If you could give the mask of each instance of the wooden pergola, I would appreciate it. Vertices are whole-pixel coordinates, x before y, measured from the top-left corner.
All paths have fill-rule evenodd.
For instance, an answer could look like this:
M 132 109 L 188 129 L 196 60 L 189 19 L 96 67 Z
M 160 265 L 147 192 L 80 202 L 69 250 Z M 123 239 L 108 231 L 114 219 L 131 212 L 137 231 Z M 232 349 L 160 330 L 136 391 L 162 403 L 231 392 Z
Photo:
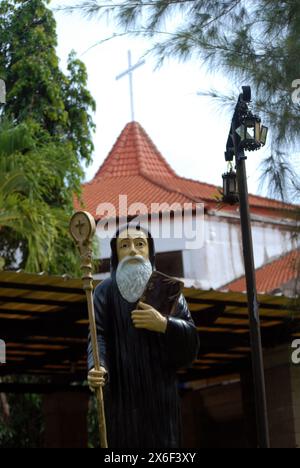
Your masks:
M 0 338 L 6 342 L 6 364 L 0 364 L 0 376 L 11 375 L 35 375 L 49 377 L 49 385 L 61 382 L 68 386 L 71 382 L 82 383 L 87 377 L 86 356 L 88 329 L 87 311 L 84 292 L 81 287 L 81 280 L 71 279 L 66 276 L 33 275 L 21 272 L 0 272 Z M 247 298 L 246 294 L 214 291 L 205 291 L 187 287 L 184 292 L 200 336 L 201 348 L 199 356 L 191 368 L 178 371 L 180 382 L 185 385 L 193 381 L 238 373 L 245 369 L 251 368 Z M 267 348 L 290 342 L 291 338 L 300 337 L 300 315 L 293 300 L 286 297 L 259 295 L 263 346 Z M 8 390 L 7 384 L 0 384 L 0 388 Z

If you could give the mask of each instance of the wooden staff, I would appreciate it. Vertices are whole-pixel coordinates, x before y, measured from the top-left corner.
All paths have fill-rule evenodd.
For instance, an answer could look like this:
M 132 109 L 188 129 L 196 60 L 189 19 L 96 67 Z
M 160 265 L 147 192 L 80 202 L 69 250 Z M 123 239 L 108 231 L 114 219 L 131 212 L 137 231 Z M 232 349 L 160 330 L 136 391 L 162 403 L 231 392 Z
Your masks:
M 95 219 L 87 212 L 83 211 L 79 211 L 72 216 L 70 223 L 70 232 L 79 250 L 81 258 L 81 268 L 83 272 L 83 288 L 86 293 L 88 308 L 90 331 L 92 348 L 94 363 L 94 367 L 96 371 L 100 371 L 100 360 L 97 337 L 94 308 L 93 295 L 92 257 L 92 242 L 96 229 Z M 101 386 L 96 389 L 96 394 L 98 413 L 100 444 L 101 448 L 108 448 L 107 441 L 106 426 L 104 404 L 102 387 Z

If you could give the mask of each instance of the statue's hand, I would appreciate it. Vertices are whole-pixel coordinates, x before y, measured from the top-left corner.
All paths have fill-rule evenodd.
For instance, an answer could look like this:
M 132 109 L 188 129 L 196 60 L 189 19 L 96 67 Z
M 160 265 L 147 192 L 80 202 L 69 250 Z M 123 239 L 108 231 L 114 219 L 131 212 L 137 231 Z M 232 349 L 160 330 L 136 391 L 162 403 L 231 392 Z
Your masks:
M 132 313 L 132 318 L 135 328 L 141 328 L 156 332 L 165 333 L 167 326 L 167 318 L 165 317 L 159 312 L 150 305 L 139 302 L 138 304 L 139 310 L 134 310 Z
M 94 368 L 88 372 L 88 382 L 90 390 L 93 392 L 98 388 L 100 387 L 104 387 L 106 383 L 107 372 L 105 368 L 101 367 L 99 371 L 96 371 Z

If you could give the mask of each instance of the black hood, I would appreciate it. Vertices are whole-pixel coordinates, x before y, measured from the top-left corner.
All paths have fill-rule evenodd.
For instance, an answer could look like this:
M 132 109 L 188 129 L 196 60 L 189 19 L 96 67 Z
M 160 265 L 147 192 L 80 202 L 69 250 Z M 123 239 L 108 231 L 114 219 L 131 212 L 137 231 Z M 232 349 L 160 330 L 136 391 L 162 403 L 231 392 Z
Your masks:
M 149 231 L 139 226 L 133 226 L 129 222 L 128 224 L 121 226 L 117 231 L 113 238 L 112 238 L 110 243 L 111 247 L 111 258 L 110 262 L 111 272 L 115 272 L 119 263 L 118 259 L 117 250 L 117 239 L 123 231 L 130 228 L 134 228 L 143 232 L 147 235 L 148 239 L 149 251 L 149 259 L 152 265 L 153 269 L 155 269 L 155 247 L 153 237 Z

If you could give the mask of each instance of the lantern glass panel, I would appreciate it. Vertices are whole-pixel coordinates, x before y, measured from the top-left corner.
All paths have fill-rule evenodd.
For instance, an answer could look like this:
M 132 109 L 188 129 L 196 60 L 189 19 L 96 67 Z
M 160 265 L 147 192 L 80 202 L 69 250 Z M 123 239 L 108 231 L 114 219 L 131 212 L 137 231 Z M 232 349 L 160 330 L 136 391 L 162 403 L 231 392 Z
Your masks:
M 228 185 L 227 180 L 228 180 L 226 176 L 227 175 L 223 175 L 223 192 L 225 197 L 229 196 L 228 195 Z
M 259 121 L 256 121 L 255 124 L 255 128 L 254 135 L 255 141 L 259 143 L 260 142 L 261 132 L 261 126 Z
M 232 194 L 236 193 L 236 181 L 235 176 L 231 176 L 229 180 L 229 190 L 230 194 Z
M 266 126 L 262 126 L 261 128 L 260 139 L 261 144 L 264 145 L 266 144 L 267 136 L 268 132 L 268 128 Z
M 255 123 L 254 119 L 247 119 L 245 122 L 245 140 L 252 141 L 255 139 Z

